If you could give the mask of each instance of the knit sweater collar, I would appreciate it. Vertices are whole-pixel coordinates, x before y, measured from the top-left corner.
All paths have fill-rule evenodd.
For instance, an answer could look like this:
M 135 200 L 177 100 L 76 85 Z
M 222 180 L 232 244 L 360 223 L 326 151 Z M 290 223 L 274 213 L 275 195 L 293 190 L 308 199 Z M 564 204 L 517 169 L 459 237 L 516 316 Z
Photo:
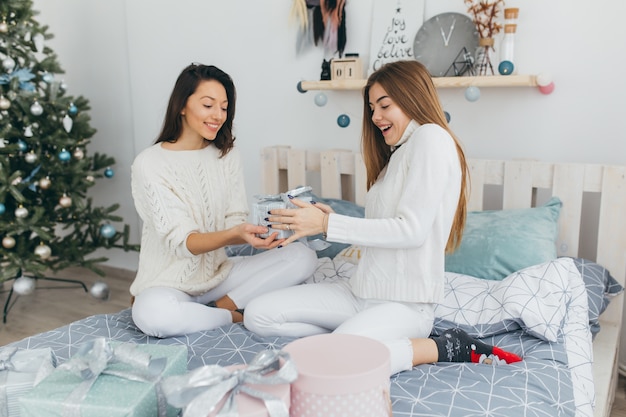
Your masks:
M 400 139 L 395 145 L 391 146 L 391 148 L 392 152 L 406 142 L 415 131 L 420 125 L 415 120 L 411 120 L 407 126 L 403 134 Z

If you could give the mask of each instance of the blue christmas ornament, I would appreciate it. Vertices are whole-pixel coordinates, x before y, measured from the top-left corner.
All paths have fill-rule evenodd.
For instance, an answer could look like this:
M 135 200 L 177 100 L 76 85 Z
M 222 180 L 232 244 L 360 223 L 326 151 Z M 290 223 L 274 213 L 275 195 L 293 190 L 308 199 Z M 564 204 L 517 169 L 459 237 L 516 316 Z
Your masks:
M 322 92 L 321 92 L 316 95 L 314 100 L 316 105 L 320 107 L 322 107 L 326 105 L 327 101 L 327 96 Z
M 302 88 L 302 83 L 300 80 L 297 84 L 297 90 L 301 93 L 306 93 L 307 91 Z
M 0 203 L 0 215 L 5 213 L 6 211 L 6 206 L 2 203 Z
M 105 169 L 104 173 L 105 177 L 110 178 L 112 178 L 114 175 L 114 171 L 109 167 Z
M 45 73 L 42 78 L 43 78 L 43 81 L 47 83 L 51 83 L 54 79 L 54 78 L 53 74 L 47 73 Z
M 101 226 L 100 231 L 100 235 L 104 238 L 108 239 L 113 237 L 115 235 L 116 231 L 114 227 L 109 224 L 105 224 Z
M 447 123 L 450 123 L 451 117 L 449 113 L 450 112 L 444 111 L 444 113 L 446 120 Z
M 59 160 L 63 161 L 61 162 L 66 162 L 70 160 L 71 159 L 71 155 L 70 152 L 65 149 L 63 149 L 58 155 Z
M 350 124 L 350 120 L 349 116 L 345 114 L 340 114 L 337 119 L 337 123 L 340 127 L 344 128 L 346 127 Z
M 465 91 L 465 97 L 468 101 L 473 102 L 477 101 L 480 97 L 480 90 L 478 87 L 474 86 L 469 86 Z
M 25 152 L 28 148 L 26 142 L 20 139 L 17 143 L 18 145 L 18 147 L 21 152 Z
M 78 111 L 77 106 L 76 108 L 75 104 L 71 103 L 68 109 L 68 114 L 72 116 L 76 115 Z
M 498 70 L 501 75 L 509 75 L 513 73 L 514 69 L 514 64 L 510 61 L 505 60 L 500 63 L 498 67 Z

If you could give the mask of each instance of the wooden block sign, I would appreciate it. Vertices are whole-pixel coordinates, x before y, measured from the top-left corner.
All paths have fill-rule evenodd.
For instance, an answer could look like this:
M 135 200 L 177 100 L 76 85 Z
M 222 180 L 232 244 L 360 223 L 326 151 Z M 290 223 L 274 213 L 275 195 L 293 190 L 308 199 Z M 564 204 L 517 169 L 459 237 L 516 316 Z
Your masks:
M 363 79 L 362 66 L 361 60 L 359 57 L 351 56 L 346 55 L 346 58 L 332 59 L 331 62 L 331 80 L 352 79 Z

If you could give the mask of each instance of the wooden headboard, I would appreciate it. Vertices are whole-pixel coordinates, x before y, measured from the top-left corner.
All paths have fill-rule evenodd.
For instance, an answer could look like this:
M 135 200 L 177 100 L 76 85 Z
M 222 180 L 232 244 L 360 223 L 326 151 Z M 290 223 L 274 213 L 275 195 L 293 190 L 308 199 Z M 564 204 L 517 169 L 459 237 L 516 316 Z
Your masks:
M 626 166 L 571 163 L 550 163 L 527 160 L 493 160 L 469 159 L 471 187 L 468 210 L 528 208 L 533 207 L 552 196 L 558 196 L 563 203 L 559 221 L 559 234 L 557 250 L 559 256 L 584 257 L 595 261 L 607 268 L 623 286 L 626 278 Z M 365 169 L 361 154 L 346 150 L 309 151 L 282 146 L 275 146 L 262 149 L 263 193 L 273 194 L 315 181 L 319 181 L 319 189 L 313 188 L 320 197 L 345 199 L 363 205 L 366 191 Z M 601 317 L 602 330 L 594 341 L 594 377 L 596 388 L 596 415 L 609 415 L 617 379 L 620 333 L 623 314 L 623 301 L 621 296 L 615 298 Z M 593 243 L 591 255 L 583 249 Z

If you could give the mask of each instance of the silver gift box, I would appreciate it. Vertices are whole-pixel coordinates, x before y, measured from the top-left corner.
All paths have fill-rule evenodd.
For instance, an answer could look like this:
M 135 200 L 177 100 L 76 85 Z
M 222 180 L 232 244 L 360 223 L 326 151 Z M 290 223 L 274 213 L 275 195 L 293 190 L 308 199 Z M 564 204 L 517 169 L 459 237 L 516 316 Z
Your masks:
M 302 196 L 302 194 L 309 192 L 313 189 L 309 186 L 303 186 L 283 193 L 272 195 L 258 195 L 254 197 L 259 201 L 253 203 L 252 210 L 252 223 L 263 226 L 268 227 L 268 233 L 261 234 L 257 235 L 262 238 L 268 238 L 272 233 L 277 232 L 277 239 L 287 238 L 295 232 L 288 230 L 276 229 L 272 228 L 272 223 L 265 220 L 269 215 L 269 211 L 274 209 L 291 208 L 297 208 L 290 200 L 289 196 L 297 197 L 304 201 L 310 201 L 313 199 L 309 196 Z

